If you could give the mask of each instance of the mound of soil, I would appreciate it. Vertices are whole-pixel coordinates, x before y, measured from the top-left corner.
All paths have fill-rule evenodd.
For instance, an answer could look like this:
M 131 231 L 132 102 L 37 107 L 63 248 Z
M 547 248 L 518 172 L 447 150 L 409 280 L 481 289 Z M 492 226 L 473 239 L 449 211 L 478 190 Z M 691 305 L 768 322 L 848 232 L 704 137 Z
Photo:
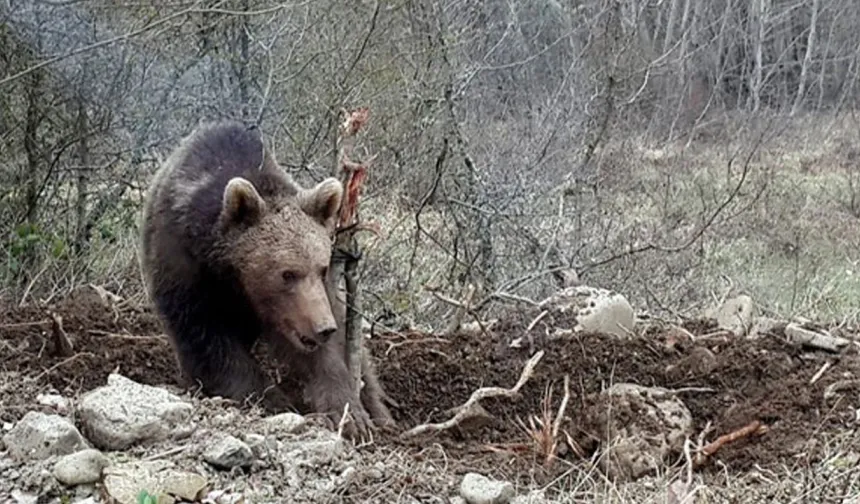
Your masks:
M 853 348 L 838 356 L 817 352 L 809 352 L 786 344 L 781 331 L 760 339 L 751 340 L 725 336 L 707 321 L 692 321 L 683 328 L 698 338 L 691 340 L 677 329 L 651 330 L 645 337 L 624 341 L 597 334 L 581 334 L 570 340 L 545 341 L 539 345 L 546 352 L 530 381 L 522 388 L 518 400 L 490 399 L 481 403 L 495 419 L 488 427 L 468 432 L 452 431 L 447 437 L 448 444 L 507 443 L 528 439 L 516 420 L 540 415 L 548 385 L 554 384 L 552 412 L 556 412 L 563 395 L 562 381 L 565 374 L 570 376 L 571 396 L 566 413 L 572 417 L 572 438 L 588 441 L 583 418 L 576 414 L 584 409 L 588 397 L 616 383 L 624 382 L 675 389 L 691 411 L 697 432 L 710 428 L 705 443 L 758 420 L 768 427 L 768 433 L 725 446 L 713 457 L 719 460 L 718 470 L 745 470 L 754 466 L 810 465 L 824 457 L 823 435 L 845 433 L 855 428 L 860 399 L 856 387 L 825 401 L 825 391 L 831 384 L 860 376 L 860 359 Z M 506 324 L 483 336 L 458 334 L 444 340 L 424 335 L 382 338 L 372 343 L 374 353 L 379 359 L 380 378 L 392 397 L 401 403 L 395 412 L 397 420 L 409 425 L 446 420 L 443 411 L 463 403 L 478 387 L 493 386 L 512 387 L 532 353 L 528 348 L 510 349 L 505 343 L 525 332 L 523 325 Z M 829 361 L 833 365 L 811 385 L 811 378 Z
M 692 321 L 684 327 L 695 339 L 672 327 L 650 329 L 644 337 L 623 341 L 596 334 L 581 334 L 572 339 L 538 342 L 545 355 L 517 399 L 490 399 L 481 403 L 494 418 L 484 427 L 455 429 L 438 434 L 432 441 L 441 444 L 463 469 L 481 470 L 518 479 L 534 467 L 531 460 L 505 465 L 511 454 L 493 454 L 487 445 L 529 442 L 516 420 L 539 414 L 548 386 L 554 385 L 552 410 L 556 411 L 562 396 L 561 383 L 565 374 L 570 376 L 569 431 L 574 438 L 588 441 L 579 415 L 588 397 L 619 381 L 676 389 L 692 413 L 698 433 L 710 424 L 707 442 L 757 420 L 769 426 L 768 433 L 725 446 L 713 457 L 721 462 L 720 470 L 744 470 L 756 465 L 810 465 L 822 457 L 826 436 L 844 433 L 855 426 L 860 397 L 856 390 L 847 390 L 825 399 L 825 390 L 836 382 L 859 377 L 860 361 L 854 349 L 837 355 L 806 351 L 785 344 L 780 332 L 754 341 L 725 337 L 706 321 Z M 137 381 L 152 385 L 179 385 L 174 355 L 154 313 L 145 309 L 111 307 L 94 297 L 84 295 L 63 300 L 49 308 L 62 317 L 63 327 L 73 342 L 75 354 L 69 358 L 57 355 L 52 344 L 51 319 L 47 307 L 0 307 L 0 422 L 14 422 L 35 406 L 31 387 L 24 392 L 23 383 L 48 385 L 70 397 L 104 384 L 108 374 L 117 371 Z M 447 338 L 417 333 L 376 336 L 369 341 L 384 388 L 399 405 L 392 411 L 402 428 L 447 419 L 445 411 L 466 401 L 475 389 L 487 386 L 513 387 L 532 352 L 527 348 L 510 348 L 507 343 L 524 333 L 525 324 L 513 316 L 485 334 L 456 334 Z M 392 436 L 380 436 L 377 445 L 404 444 Z M 832 366 L 813 383 L 809 382 L 827 361 Z M 571 452 L 566 458 L 577 461 Z
M 105 384 L 107 376 L 112 372 L 118 372 L 134 380 L 151 385 L 178 385 L 175 359 L 167 339 L 162 333 L 159 319 L 149 311 L 131 307 L 111 308 L 97 297 L 87 295 L 73 296 L 48 307 L 32 306 L 16 307 L 0 306 L 0 371 L 3 375 L 0 388 L 0 422 L 13 422 L 33 408 L 36 400 L 29 391 L 47 385 L 66 396 L 71 397 Z M 60 356 L 54 347 L 51 313 L 60 316 L 61 325 L 73 346 L 73 356 Z

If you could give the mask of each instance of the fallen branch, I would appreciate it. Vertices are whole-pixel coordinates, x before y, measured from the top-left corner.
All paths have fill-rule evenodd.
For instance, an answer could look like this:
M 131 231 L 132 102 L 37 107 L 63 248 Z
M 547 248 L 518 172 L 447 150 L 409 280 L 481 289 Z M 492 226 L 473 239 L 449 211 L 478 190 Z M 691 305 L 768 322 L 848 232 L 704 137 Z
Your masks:
M 91 329 L 86 332 L 92 335 L 100 336 L 108 338 L 122 339 L 134 341 L 166 340 L 167 340 L 167 336 L 165 334 L 147 335 L 140 335 L 116 333 L 95 329 Z
M 839 352 L 841 348 L 849 344 L 851 342 L 844 338 L 833 336 L 829 334 L 807 329 L 796 323 L 791 323 L 786 326 L 784 330 L 786 337 L 791 344 L 798 346 L 807 346 L 832 352 Z
M 406 340 L 394 343 L 388 343 L 388 347 L 385 352 L 384 355 L 388 356 L 392 350 L 407 345 L 415 344 L 432 343 L 450 344 L 449 340 L 443 338 L 433 337 L 427 337 L 429 338 L 417 339 L 406 339 Z
M 7 329 L 15 329 L 31 327 L 36 326 L 43 325 L 47 324 L 51 322 L 48 318 L 43 320 L 26 322 L 11 323 L 5 324 L 0 324 L 0 329 L 6 330 Z
M 446 430 L 459 425 L 464 421 L 476 415 L 476 410 L 480 409 L 479 401 L 492 397 L 501 397 L 510 398 L 517 394 L 522 387 L 531 377 L 535 367 L 544 354 L 543 349 L 531 357 L 525 365 L 518 381 L 512 388 L 506 389 L 499 387 L 487 387 L 476 390 L 464 404 L 449 410 L 455 415 L 445 422 L 430 424 L 421 424 L 401 434 L 401 438 L 408 438 L 429 432 Z
M 823 397 L 825 401 L 829 400 L 838 392 L 845 389 L 856 388 L 860 388 L 860 380 L 856 379 L 850 379 L 846 380 L 841 380 L 833 383 L 827 386 L 823 394 Z
M 434 291 L 432 293 L 437 299 L 453 306 L 457 309 L 450 323 L 443 333 L 445 335 L 453 335 L 459 330 L 466 314 L 473 315 L 471 306 L 475 290 L 474 285 L 470 284 L 464 297 L 463 301 L 457 301 Z
M 44 371 L 38 375 L 34 377 L 26 377 L 25 380 L 27 382 L 36 382 L 45 376 L 51 373 L 57 369 L 79 358 L 84 357 L 91 357 L 95 358 L 95 354 L 88 352 L 81 352 L 73 355 L 57 363 Z
M 523 296 L 520 296 L 504 292 L 497 292 L 490 295 L 490 298 L 498 299 L 527 304 L 531 306 L 538 307 L 538 302 Z
M 719 437 L 714 441 L 704 446 L 697 454 L 694 461 L 695 466 L 698 467 L 704 464 L 710 456 L 714 454 L 725 445 L 753 435 L 761 435 L 767 432 L 767 426 L 762 424 L 758 419 L 737 430 Z
M 832 361 L 826 361 L 822 366 L 809 381 L 809 385 L 814 385 L 824 374 L 832 365 Z

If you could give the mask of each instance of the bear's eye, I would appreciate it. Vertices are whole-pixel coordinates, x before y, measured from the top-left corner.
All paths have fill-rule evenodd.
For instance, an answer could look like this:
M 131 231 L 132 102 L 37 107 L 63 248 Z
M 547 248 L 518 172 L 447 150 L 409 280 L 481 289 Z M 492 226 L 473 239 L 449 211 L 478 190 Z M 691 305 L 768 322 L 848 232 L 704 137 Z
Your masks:
M 298 278 L 298 276 L 295 272 L 291 271 L 283 271 L 282 273 L 282 277 L 285 283 L 291 283 L 295 282 Z

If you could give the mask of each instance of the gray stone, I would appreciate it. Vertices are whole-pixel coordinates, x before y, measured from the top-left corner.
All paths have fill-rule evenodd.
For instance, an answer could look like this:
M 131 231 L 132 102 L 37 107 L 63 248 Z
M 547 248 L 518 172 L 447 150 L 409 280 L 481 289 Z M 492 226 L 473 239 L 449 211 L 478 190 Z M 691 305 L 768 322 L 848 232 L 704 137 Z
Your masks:
M 53 470 L 53 474 L 56 479 L 65 485 L 72 486 L 90 483 L 94 483 L 100 480 L 103 469 L 110 465 L 110 460 L 98 450 L 94 449 L 86 449 L 65 456 L 59 459 L 55 465 Z
M 30 411 L 3 437 L 3 442 L 12 456 L 20 460 L 41 460 L 54 455 L 66 455 L 82 449 L 87 448 L 86 442 L 76 427 L 67 419 L 59 415 Z
M 222 438 L 203 453 L 204 460 L 215 467 L 223 469 L 230 469 L 234 467 L 248 467 L 254 460 L 254 455 L 250 447 L 245 443 L 231 435 Z
M 37 504 L 38 500 L 38 496 L 27 493 L 21 491 L 16 489 L 11 491 L 11 496 L 15 504 Z
M 833 336 L 823 330 L 821 332 L 805 328 L 796 323 L 790 323 L 785 328 L 785 333 L 790 343 L 800 346 L 808 346 L 814 348 L 836 352 L 840 351 L 841 348 L 849 344 L 849 340 L 837 336 Z
M 283 459 L 295 465 L 302 466 L 316 467 L 330 463 L 344 453 L 344 446 L 343 439 L 333 432 L 328 430 L 319 430 L 314 437 L 297 440 L 284 443 L 281 451 Z
M 66 414 L 70 409 L 70 400 L 58 394 L 39 394 L 36 399 L 39 404 L 54 408 L 59 413 Z
M 574 313 L 576 322 L 573 327 L 565 328 L 558 328 L 554 334 L 555 337 L 562 337 L 581 332 L 591 332 L 605 334 L 623 338 L 630 337 L 634 329 L 635 315 L 632 307 L 623 295 L 609 290 L 582 285 L 577 285 L 563 289 L 540 303 L 538 307 L 555 314 Z
M 209 486 L 207 478 L 192 472 L 177 470 L 173 462 L 165 460 L 156 460 L 152 461 L 139 461 L 113 465 L 104 470 L 104 490 L 110 501 L 119 504 L 137 504 L 137 496 L 141 489 L 146 489 L 150 494 L 159 498 L 159 502 L 174 502 L 176 497 L 189 501 L 198 501 L 205 493 Z
M 514 488 L 511 483 L 490 479 L 482 475 L 475 473 L 467 473 L 462 480 L 460 487 L 460 495 L 468 504 L 507 504 L 512 500 L 515 494 Z
M 731 332 L 737 336 L 744 336 L 751 330 L 754 314 L 754 304 L 751 298 L 746 295 L 741 295 L 734 298 L 726 300 L 717 310 L 715 317 L 720 328 Z
M 657 387 L 646 387 L 629 383 L 618 383 L 598 395 L 586 412 L 589 422 L 600 430 L 600 438 L 607 450 L 606 455 L 601 458 L 601 466 L 611 479 L 632 480 L 659 469 L 668 455 L 680 453 L 686 437 L 692 435 L 692 416 L 686 405 L 669 390 Z
M 262 421 L 265 426 L 266 433 L 280 434 L 284 433 L 289 434 L 293 434 L 302 432 L 306 426 L 307 420 L 301 415 L 291 412 L 287 412 L 264 418 Z
M 193 428 L 191 420 L 192 406 L 167 390 L 137 383 L 116 373 L 108 376 L 107 385 L 93 390 L 83 395 L 80 401 L 79 412 L 82 423 L 89 438 L 95 446 L 107 450 L 122 450 L 139 443 L 176 438 L 189 434 Z
M 543 491 L 541 490 L 533 490 L 525 495 L 519 495 L 513 498 L 510 504 L 550 504 L 551 501 L 547 499 Z

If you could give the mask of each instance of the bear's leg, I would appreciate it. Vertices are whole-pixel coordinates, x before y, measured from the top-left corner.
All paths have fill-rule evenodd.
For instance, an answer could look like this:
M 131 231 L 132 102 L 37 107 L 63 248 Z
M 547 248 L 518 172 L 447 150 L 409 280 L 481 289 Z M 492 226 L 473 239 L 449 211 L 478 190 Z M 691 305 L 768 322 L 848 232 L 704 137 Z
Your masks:
M 362 351 L 362 378 L 364 382 L 364 386 L 361 390 L 361 402 L 366 408 L 372 419 L 377 425 L 387 427 L 392 427 L 396 424 L 385 402 L 388 398 L 381 385 L 377 376 L 376 369 L 369 351 L 365 346 Z
M 325 345 L 313 354 L 308 371 L 308 381 L 305 390 L 306 401 L 313 407 L 314 411 L 327 416 L 330 422 L 336 425 L 340 421 L 345 405 L 349 404 L 350 413 L 353 420 L 346 425 L 344 431 L 347 437 L 353 438 L 367 436 L 373 427 L 370 417 L 352 386 L 352 381 L 343 356 L 338 350 L 337 345 Z
M 267 377 L 258 363 L 251 354 L 250 350 L 235 339 L 230 333 L 210 329 L 197 337 L 187 337 L 177 345 L 177 353 L 184 373 L 197 383 L 201 384 L 205 394 L 212 396 L 220 396 L 240 402 L 248 400 L 255 401 L 260 400 L 267 409 L 280 412 L 289 409 L 292 405 L 286 396 Z
M 290 406 L 290 402 L 278 388 L 272 385 L 259 364 L 251 354 L 252 338 L 243 337 L 242 324 L 233 319 L 226 319 L 224 310 L 219 311 L 200 302 L 184 303 L 185 313 L 180 313 L 163 310 L 167 330 L 174 348 L 180 369 L 185 377 L 194 385 L 199 384 L 206 395 L 225 397 L 239 402 L 261 400 L 270 409 L 282 411 Z

